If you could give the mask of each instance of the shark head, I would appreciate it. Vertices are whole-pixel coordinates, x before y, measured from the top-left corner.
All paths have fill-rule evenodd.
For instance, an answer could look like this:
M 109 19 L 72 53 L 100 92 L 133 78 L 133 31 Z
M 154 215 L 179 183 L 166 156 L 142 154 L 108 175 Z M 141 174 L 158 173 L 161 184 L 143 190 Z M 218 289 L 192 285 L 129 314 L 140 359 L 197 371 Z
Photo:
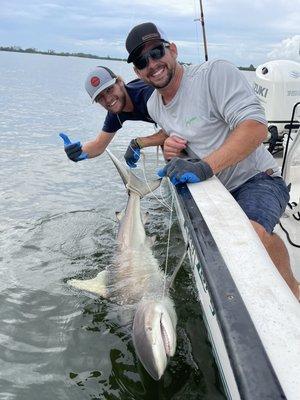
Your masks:
M 136 353 L 144 367 L 154 380 L 158 380 L 161 378 L 167 365 L 168 357 L 174 355 L 176 347 L 176 328 L 177 318 L 172 300 L 167 297 L 160 301 L 153 300 L 143 301 L 140 303 L 136 311 L 133 323 L 133 341 Z

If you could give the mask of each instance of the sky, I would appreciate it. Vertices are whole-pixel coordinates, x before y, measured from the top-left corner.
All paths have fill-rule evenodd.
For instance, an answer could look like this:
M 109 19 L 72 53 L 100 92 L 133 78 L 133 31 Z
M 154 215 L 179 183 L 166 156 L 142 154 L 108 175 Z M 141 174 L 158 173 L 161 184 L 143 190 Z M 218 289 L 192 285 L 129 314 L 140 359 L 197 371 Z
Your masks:
M 202 30 L 199 20 L 200 12 L 200 1 L 196 0 L 84 0 L 0 0 L 0 46 L 19 46 L 23 48 L 29 47 L 44 51 L 53 50 L 58 52 L 85 53 L 122 58 L 126 58 L 125 41 L 127 34 L 133 26 L 143 22 L 153 21 L 166 33 L 168 40 L 177 44 L 180 61 L 198 63 L 204 61 Z M 273 59 L 288 59 L 300 62 L 300 0 L 202 0 L 209 59 L 216 58 L 226 59 L 238 66 L 258 65 Z

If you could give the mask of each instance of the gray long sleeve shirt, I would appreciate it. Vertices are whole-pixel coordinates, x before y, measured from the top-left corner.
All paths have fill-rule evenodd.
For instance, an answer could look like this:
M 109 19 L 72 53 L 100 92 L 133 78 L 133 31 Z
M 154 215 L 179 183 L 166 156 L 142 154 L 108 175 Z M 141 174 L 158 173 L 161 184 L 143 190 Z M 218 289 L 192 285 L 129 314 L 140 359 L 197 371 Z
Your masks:
M 165 106 L 159 93 L 156 89 L 148 101 L 147 105 L 150 116 L 170 135 L 175 135 L 184 138 L 188 141 L 188 148 L 200 158 L 204 158 L 221 146 L 237 125 L 246 120 L 253 120 L 267 124 L 262 106 L 244 75 L 232 64 L 223 60 L 213 60 L 202 64 L 185 67 L 180 87 L 172 101 Z M 258 173 L 272 168 L 275 176 L 281 176 L 277 162 L 262 143 L 258 148 L 243 160 L 236 164 L 221 171 L 217 175 L 226 188 L 231 191 Z

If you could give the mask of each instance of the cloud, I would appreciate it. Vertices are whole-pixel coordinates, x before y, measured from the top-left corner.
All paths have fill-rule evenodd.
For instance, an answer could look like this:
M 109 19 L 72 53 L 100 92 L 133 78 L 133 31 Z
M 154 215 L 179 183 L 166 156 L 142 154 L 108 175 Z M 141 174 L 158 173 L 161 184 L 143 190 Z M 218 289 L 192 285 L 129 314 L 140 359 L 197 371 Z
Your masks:
M 39 0 L 32 2 L 29 1 L 24 4 L 17 0 L 13 2 L 4 0 L 1 6 L 0 20 L 18 21 L 19 24 L 22 24 L 32 20 L 42 20 L 50 17 L 54 14 L 62 13 L 65 8 L 61 5 L 53 3 L 49 3 L 39 2 Z
M 279 43 L 273 46 L 273 50 L 268 53 L 268 58 L 273 59 L 286 59 L 300 62 L 300 35 L 296 35 L 294 36 L 283 40 Z
M 23 47 L 33 47 L 43 50 L 52 49 L 59 51 L 92 53 L 101 56 L 126 57 L 125 39 L 131 27 L 141 22 L 152 21 L 165 31 L 169 39 L 177 44 L 179 49 L 179 60 L 189 62 L 200 62 L 204 60 L 202 30 L 200 22 L 195 20 L 200 16 L 199 0 L 91 0 L 87 2 L 83 0 L 29 0 L 1 0 L 0 23 L 1 28 L 0 45 L 17 45 Z M 206 31 L 209 58 L 225 58 L 239 65 L 257 65 L 264 62 L 270 57 L 274 58 L 286 54 L 293 54 L 293 38 L 299 36 L 300 14 L 295 10 L 300 9 L 300 0 L 253 0 L 249 2 L 237 0 L 203 0 Z
M 73 42 L 73 48 L 76 48 L 76 51 L 88 53 L 93 54 L 101 54 L 101 56 L 107 56 L 125 58 L 126 56 L 124 49 L 124 40 L 116 40 L 108 42 L 108 41 L 102 38 L 97 39 L 79 40 Z

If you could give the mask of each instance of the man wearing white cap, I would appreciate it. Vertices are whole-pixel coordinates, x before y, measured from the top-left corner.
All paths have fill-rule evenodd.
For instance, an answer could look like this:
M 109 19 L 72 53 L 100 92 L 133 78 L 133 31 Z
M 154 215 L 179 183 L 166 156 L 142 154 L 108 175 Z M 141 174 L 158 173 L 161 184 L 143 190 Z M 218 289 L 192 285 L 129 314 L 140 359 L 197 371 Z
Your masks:
M 102 154 L 116 133 L 122 126 L 126 120 L 136 120 L 154 123 L 148 112 L 146 104 L 154 89 L 154 88 L 146 84 L 141 80 L 137 79 L 126 84 L 108 68 L 103 66 L 98 66 L 89 73 L 85 83 L 85 87 L 92 101 L 98 103 L 108 111 L 102 130 L 95 139 L 87 142 L 83 145 L 79 142 L 72 143 L 66 134 L 62 133 L 60 135 L 64 141 L 66 154 L 72 161 L 77 162 L 88 158 L 92 158 Z M 139 137 L 131 140 L 124 156 L 128 165 L 133 168 L 135 167 L 140 155 L 140 149 L 144 147 L 162 145 L 167 136 L 162 129 L 152 135 L 144 137 Z

